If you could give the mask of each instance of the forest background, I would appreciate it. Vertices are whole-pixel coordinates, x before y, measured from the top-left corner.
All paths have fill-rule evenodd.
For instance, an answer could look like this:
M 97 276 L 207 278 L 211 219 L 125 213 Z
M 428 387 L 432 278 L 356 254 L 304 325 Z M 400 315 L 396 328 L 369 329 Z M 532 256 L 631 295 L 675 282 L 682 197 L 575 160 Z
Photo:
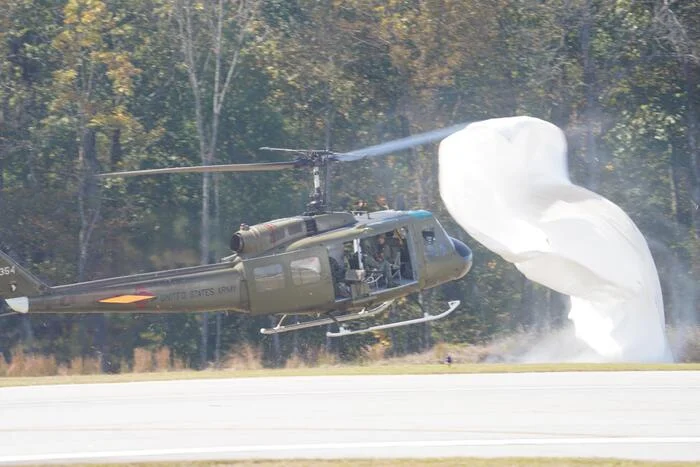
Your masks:
M 350 150 L 460 122 L 526 114 L 553 122 L 567 132 L 571 179 L 619 204 L 645 233 L 660 274 L 669 329 L 696 329 L 700 307 L 700 2 L 675 0 L 383 0 L 3 0 L 0 4 L 0 234 L 1 247 L 51 285 L 216 261 L 227 254 L 230 235 L 242 221 L 251 224 L 302 212 L 311 186 L 305 174 L 170 175 L 98 182 L 92 175 L 99 172 L 171 166 L 280 160 L 278 155 L 257 150 L 262 146 Z M 354 201 L 380 198 L 435 212 L 447 230 L 475 249 L 475 264 L 467 278 L 421 295 L 426 307 L 436 309 L 449 297 L 463 300 L 459 312 L 443 322 L 330 341 L 318 328 L 276 337 L 261 336 L 258 330 L 274 319 L 232 314 L 9 316 L 0 319 L 0 350 L 8 362 L 19 353 L 47 356 L 68 367 L 92 358 L 106 372 L 133 369 L 135 352 L 167 349 L 167 361 L 191 368 L 218 365 L 240 348 L 254 349 L 265 365 L 280 366 L 293 359 L 317 362 L 321 354 L 339 361 L 355 360 L 371 348 L 388 357 L 421 351 L 438 343 L 480 344 L 521 331 L 535 336 L 566 325 L 566 299 L 525 279 L 516 269 L 476 243 L 452 221 L 441 202 L 437 184 L 437 153 L 435 145 L 379 159 L 335 166 L 332 176 L 332 197 L 335 209 L 348 209 Z M 410 300 L 393 309 L 392 317 L 416 316 L 419 310 Z

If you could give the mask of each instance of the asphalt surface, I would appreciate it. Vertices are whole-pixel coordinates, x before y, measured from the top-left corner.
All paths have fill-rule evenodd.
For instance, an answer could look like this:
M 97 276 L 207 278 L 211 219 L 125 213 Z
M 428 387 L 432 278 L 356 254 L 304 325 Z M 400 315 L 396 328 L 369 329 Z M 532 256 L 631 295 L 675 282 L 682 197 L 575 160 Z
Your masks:
M 479 456 L 561 456 L 700 461 L 700 372 L 605 372 L 445 375 L 417 376 L 291 377 L 18 387 L 0 389 L 0 464 L 156 460 L 287 458 L 346 458 Z

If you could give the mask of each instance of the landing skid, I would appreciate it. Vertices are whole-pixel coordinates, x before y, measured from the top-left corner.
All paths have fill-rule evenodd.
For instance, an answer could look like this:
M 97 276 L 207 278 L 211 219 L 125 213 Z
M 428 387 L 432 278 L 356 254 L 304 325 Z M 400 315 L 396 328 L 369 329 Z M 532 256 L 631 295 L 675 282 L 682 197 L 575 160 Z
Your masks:
M 432 315 L 425 313 L 422 318 L 407 320 L 398 322 L 379 325 L 357 330 L 348 330 L 341 326 L 338 332 L 328 332 L 325 334 L 329 337 L 340 337 L 355 334 L 371 332 L 386 329 L 427 322 L 437 320 L 445 317 L 454 311 L 461 304 L 460 300 L 448 301 L 448 309 L 440 314 Z
M 273 328 L 261 328 L 260 332 L 267 335 L 276 334 L 315 327 L 334 323 L 338 323 L 371 317 L 376 315 L 387 309 L 393 302 L 392 300 L 381 303 L 373 308 L 367 309 L 365 308 L 358 312 L 334 317 L 329 315 L 329 318 L 322 318 L 301 323 L 297 323 L 284 326 L 283 323 L 288 315 L 283 315 L 278 324 Z

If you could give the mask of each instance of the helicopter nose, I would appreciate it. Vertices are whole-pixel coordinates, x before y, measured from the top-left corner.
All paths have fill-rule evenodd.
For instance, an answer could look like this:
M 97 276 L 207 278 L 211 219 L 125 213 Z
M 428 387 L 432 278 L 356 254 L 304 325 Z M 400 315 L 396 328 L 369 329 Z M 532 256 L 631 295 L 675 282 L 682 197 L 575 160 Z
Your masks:
M 456 251 L 459 255 L 464 261 L 463 272 L 460 276 L 461 278 L 468 273 L 472 266 L 473 255 L 471 249 L 463 242 L 455 238 L 449 237 L 454 246 Z

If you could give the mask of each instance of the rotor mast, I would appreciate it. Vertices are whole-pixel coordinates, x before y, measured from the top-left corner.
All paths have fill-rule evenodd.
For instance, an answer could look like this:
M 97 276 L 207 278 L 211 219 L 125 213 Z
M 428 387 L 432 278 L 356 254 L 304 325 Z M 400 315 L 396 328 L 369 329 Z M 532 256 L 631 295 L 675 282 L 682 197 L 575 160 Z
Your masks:
M 321 176 L 321 168 L 327 170 L 327 165 L 325 157 L 319 157 L 314 163 L 312 167 L 313 181 L 314 186 L 312 192 L 309 196 L 310 201 L 307 205 L 310 214 L 316 214 L 324 212 L 327 208 L 326 188 L 325 183 L 322 183 Z
M 330 161 L 337 161 L 337 153 L 327 150 L 305 150 L 281 148 L 262 147 L 261 150 L 285 152 L 291 152 L 296 154 L 297 158 L 294 162 L 296 168 L 307 167 L 311 167 L 313 182 L 313 190 L 309 196 L 309 201 L 307 204 L 308 215 L 320 214 L 326 212 L 328 205 L 327 187 L 328 179 L 328 166 Z

